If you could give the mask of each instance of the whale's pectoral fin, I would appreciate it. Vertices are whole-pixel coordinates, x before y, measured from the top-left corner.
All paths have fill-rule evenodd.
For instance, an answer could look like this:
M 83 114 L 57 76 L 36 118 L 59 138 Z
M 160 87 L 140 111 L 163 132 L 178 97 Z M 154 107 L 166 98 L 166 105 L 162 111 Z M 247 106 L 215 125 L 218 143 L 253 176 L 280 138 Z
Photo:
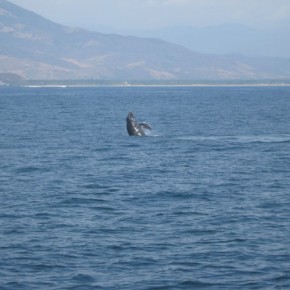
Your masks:
M 144 122 L 142 123 L 140 123 L 139 126 L 141 126 L 147 129 L 152 130 L 151 126 L 148 124 Z

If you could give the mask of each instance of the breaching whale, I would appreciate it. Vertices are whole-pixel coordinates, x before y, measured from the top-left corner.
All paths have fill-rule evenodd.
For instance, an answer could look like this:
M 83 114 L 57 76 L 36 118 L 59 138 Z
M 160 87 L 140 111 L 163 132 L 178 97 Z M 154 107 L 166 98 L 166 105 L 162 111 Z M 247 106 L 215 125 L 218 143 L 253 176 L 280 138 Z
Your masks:
M 127 130 L 129 135 L 132 136 L 144 136 L 146 135 L 144 130 L 146 129 L 151 130 L 151 128 L 149 124 L 143 122 L 138 124 L 133 113 L 134 112 L 129 112 L 127 118 L 126 117 L 127 126 Z

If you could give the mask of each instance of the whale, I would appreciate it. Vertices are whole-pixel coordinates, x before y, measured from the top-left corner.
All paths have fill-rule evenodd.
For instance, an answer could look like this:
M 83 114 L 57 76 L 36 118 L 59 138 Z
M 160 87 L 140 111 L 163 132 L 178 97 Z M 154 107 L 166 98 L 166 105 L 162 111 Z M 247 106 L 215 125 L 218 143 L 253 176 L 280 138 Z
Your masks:
M 145 131 L 145 129 L 152 130 L 151 126 L 148 124 L 144 122 L 140 123 L 138 123 L 133 112 L 130 111 L 127 116 L 126 121 L 127 125 L 127 129 L 129 136 L 146 136 Z

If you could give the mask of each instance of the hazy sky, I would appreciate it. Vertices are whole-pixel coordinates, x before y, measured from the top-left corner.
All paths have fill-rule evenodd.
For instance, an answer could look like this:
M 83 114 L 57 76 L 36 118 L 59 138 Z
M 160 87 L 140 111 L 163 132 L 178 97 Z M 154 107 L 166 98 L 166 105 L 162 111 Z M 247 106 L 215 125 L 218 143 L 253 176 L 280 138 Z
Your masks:
M 110 27 L 122 29 L 144 29 L 161 28 L 171 26 L 192 26 L 199 27 L 227 23 L 236 23 L 256 27 L 269 27 L 278 25 L 282 25 L 290 27 L 290 0 L 9 0 L 18 5 L 41 14 L 43 16 L 59 23 L 77 27 L 82 27 L 92 29 L 103 27 Z

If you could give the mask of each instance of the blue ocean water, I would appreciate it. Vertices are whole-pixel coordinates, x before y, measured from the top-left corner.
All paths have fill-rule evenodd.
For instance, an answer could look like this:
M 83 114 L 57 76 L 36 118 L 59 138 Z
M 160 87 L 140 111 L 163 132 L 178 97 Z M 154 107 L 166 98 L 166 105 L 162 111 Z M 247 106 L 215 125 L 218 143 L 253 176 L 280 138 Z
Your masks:
M 290 87 L 97 87 L 93 88 L 0 88 L 0 289 L 208 289 L 290 289 Z M 154 129 L 149 137 L 128 137 L 125 121 L 128 111 L 133 111 L 139 121 L 147 121 Z

